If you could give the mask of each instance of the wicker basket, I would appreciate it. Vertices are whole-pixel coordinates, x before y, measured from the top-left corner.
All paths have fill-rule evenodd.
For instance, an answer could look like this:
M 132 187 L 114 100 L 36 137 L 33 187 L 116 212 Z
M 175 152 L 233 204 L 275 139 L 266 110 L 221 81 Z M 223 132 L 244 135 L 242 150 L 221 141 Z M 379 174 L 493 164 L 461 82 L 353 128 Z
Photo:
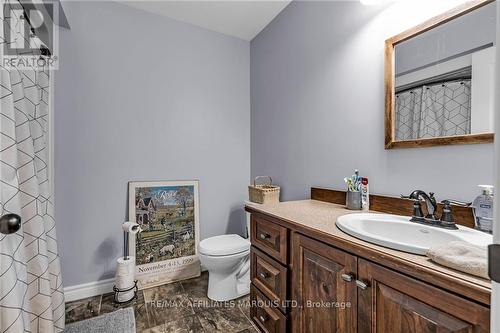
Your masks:
M 249 191 L 249 200 L 252 202 L 262 204 L 275 203 L 279 203 L 280 187 L 278 186 L 272 185 L 272 178 L 269 176 L 258 176 L 254 178 L 254 183 L 248 187 Z M 263 184 L 257 185 L 256 183 L 259 178 L 269 178 L 269 184 Z

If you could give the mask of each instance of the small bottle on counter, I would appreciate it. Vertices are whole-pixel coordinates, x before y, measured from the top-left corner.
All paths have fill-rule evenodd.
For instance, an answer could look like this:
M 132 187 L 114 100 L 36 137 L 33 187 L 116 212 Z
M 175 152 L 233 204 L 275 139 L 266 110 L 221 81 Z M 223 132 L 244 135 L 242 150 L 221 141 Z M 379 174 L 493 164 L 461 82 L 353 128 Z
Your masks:
M 475 226 L 478 230 L 490 233 L 492 233 L 493 227 L 493 186 L 489 185 L 478 185 L 482 190 L 482 194 L 477 197 L 476 198 L 473 203 L 474 210 Z
M 362 210 L 364 211 L 368 211 L 369 209 L 369 193 L 368 178 L 364 177 L 363 177 L 361 181 L 361 190 L 362 206 Z

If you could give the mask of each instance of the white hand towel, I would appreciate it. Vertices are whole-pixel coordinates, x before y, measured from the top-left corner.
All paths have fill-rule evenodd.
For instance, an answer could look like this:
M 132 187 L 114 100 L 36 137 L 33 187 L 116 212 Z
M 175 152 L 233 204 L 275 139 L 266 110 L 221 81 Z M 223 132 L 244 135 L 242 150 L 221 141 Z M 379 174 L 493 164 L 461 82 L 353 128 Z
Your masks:
M 439 264 L 473 275 L 488 279 L 487 249 L 488 248 L 460 241 L 454 241 L 443 245 L 434 247 L 429 249 L 426 255 L 433 261 Z

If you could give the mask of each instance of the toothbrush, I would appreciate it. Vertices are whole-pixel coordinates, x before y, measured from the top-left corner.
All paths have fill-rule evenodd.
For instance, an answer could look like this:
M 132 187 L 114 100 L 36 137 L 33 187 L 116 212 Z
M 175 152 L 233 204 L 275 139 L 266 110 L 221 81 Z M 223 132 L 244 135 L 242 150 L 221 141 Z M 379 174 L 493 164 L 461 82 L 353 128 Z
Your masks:
M 347 185 L 349 191 L 350 189 L 350 185 L 351 179 L 346 177 L 345 179 L 344 177 L 344 181 Z
M 346 177 L 345 176 L 344 181 L 347 185 L 349 191 L 361 191 L 361 188 L 362 178 L 359 174 L 359 170 L 355 168 L 354 173 L 351 177 Z
M 359 191 L 360 189 L 360 185 L 361 177 L 359 175 L 359 170 L 357 169 L 356 168 L 353 176 L 354 178 L 354 187 L 356 191 Z
M 354 191 L 354 184 L 352 178 L 346 178 L 348 177 L 344 178 L 344 180 L 346 183 L 348 187 L 349 192 L 350 191 Z

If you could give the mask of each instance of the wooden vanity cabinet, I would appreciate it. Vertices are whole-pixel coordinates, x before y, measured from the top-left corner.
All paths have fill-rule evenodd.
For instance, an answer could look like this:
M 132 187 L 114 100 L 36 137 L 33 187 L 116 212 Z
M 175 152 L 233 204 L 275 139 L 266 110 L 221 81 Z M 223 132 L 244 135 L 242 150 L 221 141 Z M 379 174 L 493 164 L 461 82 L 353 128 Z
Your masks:
M 260 330 L 265 333 L 287 333 L 287 319 L 285 315 L 270 303 L 268 298 L 253 285 L 251 285 L 250 296 L 251 299 L 254 303 L 250 310 L 251 319 Z
M 357 332 L 357 304 L 357 291 L 354 281 L 357 268 L 357 259 L 352 255 L 299 234 L 293 234 L 293 252 L 294 268 L 292 281 L 293 298 L 297 303 L 297 307 L 292 308 L 293 332 L 326 332 L 353 333 Z
M 273 218 L 252 214 L 251 306 L 251 318 L 262 332 L 325 333 L 329 332 L 348 333 L 482 333 L 489 332 L 489 307 L 419 280 L 380 265 L 335 246 L 314 239 L 314 234 L 304 235 Z M 262 232 L 269 236 L 259 237 Z
M 250 268 L 251 287 L 250 292 L 251 305 L 250 314 L 252 320 L 262 333 L 284 333 L 289 331 L 290 324 L 289 309 L 287 301 L 291 300 L 289 296 L 290 280 L 288 243 L 289 231 L 287 228 L 273 222 L 262 216 L 257 216 L 252 213 L 250 236 L 251 241 Z
M 374 333 L 397 332 L 411 332 L 432 333 L 436 332 L 463 333 L 478 333 L 489 332 L 490 312 L 488 308 L 435 287 L 362 259 L 358 259 L 358 279 L 367 286 L 366 289 L 358 288 L 358 332 Z

